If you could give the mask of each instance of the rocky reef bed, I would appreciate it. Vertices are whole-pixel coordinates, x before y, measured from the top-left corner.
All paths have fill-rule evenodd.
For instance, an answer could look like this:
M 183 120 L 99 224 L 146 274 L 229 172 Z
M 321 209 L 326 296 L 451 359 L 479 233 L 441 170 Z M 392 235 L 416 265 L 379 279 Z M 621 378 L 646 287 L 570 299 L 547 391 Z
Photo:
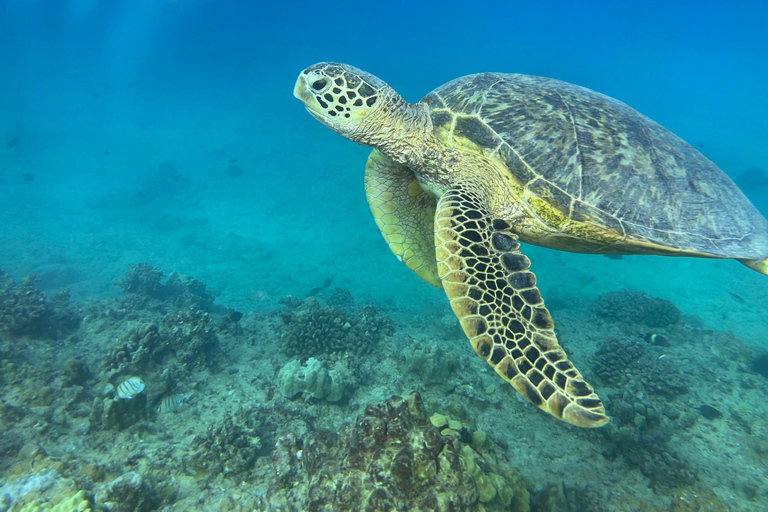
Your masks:
M 557 330 L 567 352 L 604 399 L 612 420 L 604 429 L 582 430 L 556 421 L 521 400 L 476 357 L 458 331 L 443 318 L 394 319 L 373 304 L 358 305 L 347 291 L 322 288 L 307 298 L 285 298 L 280 309 L 269 314 L 242 313 L 216 304 L 214 294 L 198 280 L 142 264 L 131 267 L 119 283 L 120 298 L 73 304 L 64 290 L 51 299 L 35 289 L 33 277 L 17 281 L 0 274 L 0 512 L 303 511 L 366 511 L 701 512 L 768 510 L 768 434 L 764 354 L 747 347 L 731 334 L 703 329 L 698 319 L 682 316 L 672 302 L 629 290 L 602 295 L 590 306 L 556 309 Z

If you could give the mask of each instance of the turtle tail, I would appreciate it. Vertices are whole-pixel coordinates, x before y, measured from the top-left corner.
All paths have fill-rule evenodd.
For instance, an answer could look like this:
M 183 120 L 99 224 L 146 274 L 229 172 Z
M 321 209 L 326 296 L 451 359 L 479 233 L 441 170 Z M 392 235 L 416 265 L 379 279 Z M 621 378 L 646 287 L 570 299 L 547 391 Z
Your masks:
M 741 263 L 753 270 L 764 275 L 768 276 L 768 258 L 759 260 L 755 259 L 743 259 L 737 260 Z

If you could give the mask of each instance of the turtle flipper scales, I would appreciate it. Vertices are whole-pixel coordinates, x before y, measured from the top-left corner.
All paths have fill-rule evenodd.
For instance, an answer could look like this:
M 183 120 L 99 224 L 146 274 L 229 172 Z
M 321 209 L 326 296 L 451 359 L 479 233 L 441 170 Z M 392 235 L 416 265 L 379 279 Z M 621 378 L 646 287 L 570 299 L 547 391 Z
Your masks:
M 367 162 L 365 172 L 365 187 L 367 200 L 375 221 L 390 249 L 395 256 L 426 282 L 436 287 L 442 287 L 438 276 L 434 251 L 434 226 L 435 199 L 422 189 L 412 171 L 405 166 L 396 163 L 385 155 L 374 149 L 371 153 Z
M 517 236 L 510 232 L 510 223 L 493 217 L 482 194 L 465 187 L 454 187 L 443 194 L 437 205 L 435 220 L 435 238 L 438 272 L 452 308 L 477 354 L 488 363 L 525 398 L 557 418 L 578 426 L 593 427 L 604 425 L 608 420 L 602 402 L 569 360 L 557 340 L 552 319 L 542 300 L 534 274 L 529 271 L 530 260 L 520 252 Z

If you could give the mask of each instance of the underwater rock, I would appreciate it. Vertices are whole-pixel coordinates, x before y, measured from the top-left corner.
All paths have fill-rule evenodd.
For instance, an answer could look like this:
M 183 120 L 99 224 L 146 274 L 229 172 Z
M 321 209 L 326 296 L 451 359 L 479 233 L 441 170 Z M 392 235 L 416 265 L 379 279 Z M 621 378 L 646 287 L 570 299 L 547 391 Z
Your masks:
M 34 273 L 22 280 L 17 284 L 5 273 L 0 270 L 0 332 L 5 331 L 14 336 L 33 335 L 53 337 L 71 331 L 79 325 L 82 315 L 77 309 L 70 306 L 69 301 L 69 291 L 65 290 L 56 295 L 53 302 L 49 302 L 45 293 L 39 291 L 34 287 L 35 277 Z
M 103 399 L 95 398 L 91 414 L 91 427 L 99 426 L 95 422 L 100 421 L 102 426 L 107 429 L 113 429 L 121 431 L 129 427 L 139 421 L 147 419 L 147 394 L 141 393 L 129 400 L 122 399 L 117 397 Z
M 168 298 L 174 302 L 178 307 L 191 309 L 204 310 L 208 312 L 212 312 L 214 307 L 215 295 L 208 289 L 204 283 L 192 277 L 173 272 L 170 275 L 165 285 L 165 290 Z
M 91 493 L 80 489 L 73 481 L 63 478 L 57 471 L 50 469 L 42 469 L 33 474 L 22 476 L 0 487 L 0 510 L 16 512 L 82 512 L 101 511 L 102 507 L 96 508 Z
M 302 442 L 291 434 L 281 436 L 272 453 L 271 460 L 274 471 L 266 496 L 266 510 L 288 512 L 311 511 L 346 512 L 395 510 L 405 512 L 428 511 L 432 512 L 529 511 L 529 495 L 522 477 L 490 449 L 481 455 L 469 445 L 452 436 L 442 436 L 424 412 L 420 396 L 414 393 L 405 398 L 395 397 L 380 405 L 370 407 L 352 424 L 343 424 L 339 430 L 319 430 Z
M 345 386 L 339 370 L 327 370 L 321 361 L 314 358 L 309 358 L 304 366 L 299 360 L 292 360 L 281 369 L 277 377 L 277 388 L 285 398 L 292 398 L 296 395 L 303 392 L 310 394 L 314 398 L 334 402 L 340 400 L 344 393 Z
M 18 365 L 16 362 L 5 359 L 0 359 L 0 385 L 13 384 L 21 382 L 25 377 L 26 379 L 28 373 L 27 368 L 28 365 L 21 361 L 20 360 Z
M 172 355 L 172 351 L 160 336 L 159 329 L 156 324 L 147 324 L 143 326 L 131 328 L 125 336 L 118 340 L 116 345 L 109 353 L 104 362 L 104 369 L 111 375 L 118 375 L 124 373 L 145 373 L 149 365 L 153 361 L 159 363 L 163 361 L 167 356 Z
M 199 365 L 212 369 L 220 362 L 221 354 L 219 339 L 209 313 L 205 311 L 188 309 L 177 313 L 164 316 L 162 320 L 162 338 L 168 345 L 178 360 L 185 364 Z
M 416 343 L 405 341 L 403 343 L 406 347 L 403 351 L 405 358 L 405 366 L 408 372 L 417 374 L 425 384 L 444 384 L 449 382 L 450 378 L 455 376 L 458 365 L 457 359 L 443 349 L 437 344 Z
M 224 310 L 223 308 L 214 306 L 215 295 L 200 281 L 192 277 L 173 272 L 164 284 L 160 283 L 164 276 L 162 270 L 145 263 L 138 264 L 129 266 L 124 276 L 118 281 L 118 285 L 122 288 L 128 299 L 138 299 L 139 303 L 135 306 L 150 304 L 155 301 L 170 303 L 181 309 L 203 310 L 209 312 Z
M 94 491 L 95 502 L 103 506 L 105 511 L 112 512 L 150 512 L 156 509 L 161 501 L 150 485 L 140 474 L 133 472 L 128 472 L 110 482 L 99 485 Z
M 285 307 L 280 313 L 284 326 L 280 334 L 281 348 L 289 356 L 306 357 L 335 352 L 344 352 L 361 356 L 370 352 L 384 336 L 393 334 L 393 324 L 390 318 L 384 315 L 373 306 L 365 306 L 357 309 L 349 316 L 344 310 L 330 306 L 322 307 L 314 297 L 299 300 L 288 297 L 280 301 Z
M 83 386 L 92 376 L 89 370 L 82 359 L 78 358 L 68 360 L 63 366 L 61 374 L 63 379 L 62 386 L 64 387 L 77 386 Z
M 19 432 L 11 431 L 5 432 L 3 428 L 0 432 L 0 459 L 5 458 L 11 458 L 16 456 L 21 450 L 24 444 L 24 437 Z M 0 414 L 2 414 L 3 410 L 0 410 Z M 2 510 L 1 505 L 0 510 Z
M 671 446 L 670 441 L 675 433 L 690 427 L 695 421 L 696 410 L 682 411 L 677 409 L 675 405 L 669 405 L 666 399 L 651 400 L 638 398 L 639 392 L 631 386 L 620 395 L 611 397 L 612 420 L 603 432 L 612 442 L 603 453 L 610 459 L 620 455 L 630 464 L 637 467 L 651 482 L 654 487 L 670 488 L 693 484 L 697 479 L 696 471 L 688 464 L 686 459 Z
M 326 300 L 326 302 L 329 306 L 345 310 L 351 309 L 354 305 L 354 300 L 353 296 L 349 290 L 343 288 L 335 287 Z
M 247 481 L 247 473 L 252 469 L 258 457 L 267 453 L 262 443 L 261 437 L 264 427 L 258 419 L 241 410 L 233 417 L 225 416 L 218 426 L 210 426 L 204 436 L 197 436 L 194 443 L 201 447 L 193 456 L 191 462 L 192 466 L 207 473 L 212 477 L 221 474 L 225 477 L 237 478 L 241 481 Z
M 602 294 L 595 299 L 591 305 L 591 310 L 597 318 L 613 322 L 636 323 L 644 324 L 649 327 L 664 327 L 675 324 L 681 320 L 681 312 L 671 301 L 650 296 L 642 292 L 629 290 L 622 290 Z
M 117 282 L 121 289 L 127 294 L 133 294 L 160 299 L 164 298 L 165 292 L 164 286 L 160 282 L 164 275 L 161 270 L 146 263 L 139 263 L 134 265 L 130 265 L 124 276 Z

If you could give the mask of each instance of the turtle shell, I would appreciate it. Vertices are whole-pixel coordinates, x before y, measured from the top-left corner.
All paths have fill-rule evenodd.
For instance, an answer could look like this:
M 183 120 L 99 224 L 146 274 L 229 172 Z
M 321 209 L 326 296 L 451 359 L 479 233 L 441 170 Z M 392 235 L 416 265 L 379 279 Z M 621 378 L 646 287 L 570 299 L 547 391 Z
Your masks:
M 662 252 L 675 252 L 714 257 L 760 259 L 768 257 L 768 223 L 724 172 L 690 145 L 660 125 L 619 101 L 585 88 L 548 78 L 511 74 L 484 73 L 460 78 L 439 87 L 422 100 L 429 105 L 436 133 L 446 144 L 455 145 L 461 140 L 501 163 L 527 195 L 545 200 L 563 219 L 577 221 L 616 233 L 628 246 L 641 245 Z

